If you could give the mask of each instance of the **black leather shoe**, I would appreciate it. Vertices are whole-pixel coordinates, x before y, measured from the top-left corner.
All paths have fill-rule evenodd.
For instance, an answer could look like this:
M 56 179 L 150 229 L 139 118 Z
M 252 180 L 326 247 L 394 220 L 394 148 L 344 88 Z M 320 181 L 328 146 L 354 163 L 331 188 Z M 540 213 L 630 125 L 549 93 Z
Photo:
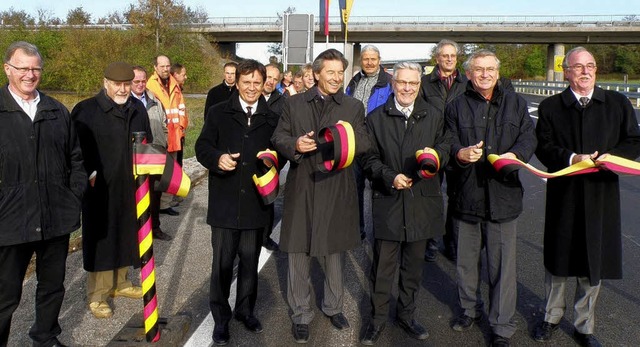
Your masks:
M 329 316 L 331 322 L 333 326 L 339 330 L 341 330 L 349 328 L 350 326 L 347 319 L 344 315 L 343 313 L 339 313 L 332 316 Z
M 221 325 L 216 324 L 214 329 L 213 336 L 213 341 L 215 345 L 220 345 L 218 346 L 226 345 L 228 344 L 230 337 L 228 326 L 228 324 L 219 324 Z
M 161 214 L 166 214 L 172 216 L 176 216 L 180 215 L 180 213 L 171 207 L 164 209 L 160 209 L 159 212 Z
M 153 237 L 153 239 L 161 240 L 165 241 L 169 241 L 173 239 L 173 237 L 172 236 L 168 234 L 163 232 L 162 230 L 158 228 L 159 229 L 153 229 L 152 233 Z
M 67 347 L 67 345 L 62 344 L 56 337 L 54 340 L 54 344 L 50 346 L 53 347 Z
M 437 258 L 438 252 L 438 248 L 437 243 L 438 242 L 433 239 L 428 239 L 424 257 L 425 262 L 435 262 Z
M 269 238 L 264 242 L 263 246 L 270 251 L 275 252 L 279 251 L 279 246 L 273 239 Z
M 373 345 L 376 343 L 385 327 L 384 323 L 383 325 L 376 326 L 371 322 L 370 322 L 367 327 L 363 336 L 363 337 L 360 342 L 364 345 Z
M 444 255 L 446 258 L 455 263 L 457 260 L 457 251 L 455 245 L 451 244 L 445 244 Z
M 427 331 L 423 326 L 413 319 L 410 321 L 400 320 L 402 319 L 398 320 L 398 325 L 408 334 L 412 337 L 418 340 L 422 340 L 427 339 L 429 335 Z
M 585 347 L 600 347 L 602 346 L 598 340 L 592 335 L 594 334 L 583 334 L 577 331 L 574 331 L 574 335 L 573 333 L 574 338 L 579 345 Z
M 451 326 L 453 330 L 460 332 L 464 331 L 468 329 L 476 322 L 480 321 L 481 317 L 472 317 L 465 315 L 467 314 L 462 314 L 454 319 L 452 326 Z
M 551 340 L 553 332 L 557 330 L 559 326 L 558 324 L 548 323 L 550 322 L 543 321 L 537 325 L 534 331 L 533 335 L 533 339 L 539 342 L 545 342 Z
M 494 347 L 509 347 L 510 345 L 509 339 L 505 337 L 495 334 L 494 334 L 492 338 L 492 341 L 491 346 Z
M 263 332 L 263 328 L 259 320 L 254 316 L 250 315 L 251 316 L 242 317 L 236 316 L 235 319 L 243 323 L 246 329 L 254 333 L 258 334 L 262 332 Z
M 309 338 L 309 328 L 307 324 L 297 324 L 293 323 L 292 329 L 293 337 L 296 343 L 303 344 L 307 343 Z

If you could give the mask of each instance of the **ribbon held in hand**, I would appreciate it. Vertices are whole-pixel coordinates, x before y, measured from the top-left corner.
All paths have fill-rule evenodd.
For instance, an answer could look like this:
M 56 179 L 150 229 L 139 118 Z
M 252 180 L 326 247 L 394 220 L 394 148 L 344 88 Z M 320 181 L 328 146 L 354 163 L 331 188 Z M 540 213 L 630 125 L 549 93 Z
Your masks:
M 258 169 L 264 173 L 259 177 L 255 174 L 252 177 L 254 183 L 261 197 L 264 204 L 268 205 L 272 203 L 276 200 L 278 194 L 279 188 L 278 157 L 276 152 L 268 149 L 258 152 L 256 156 L 258 160 Z M 265 161 L 270 163 L 270 166 L 265 164 Z
M 326 173 L 343 169 L 351 165 L 355 155 L 355 135 L 352 127 L 350 123 L 343 121 L 338 121 L 335 125 L 323 128 L 319 131 L 318 142 L 318 147 L 321 152 L 323 162 L 319 165 L 318 169 L 322 172 Z
M 431 178 L 436 175 L 440 168 L 440 162 L 439 157 L 437 153 L 434 149 L 429 148 L 428 147 L 426 151 L 421 149 L 416 151 L 415 155 L 419 166 L 418 176 L 424 179 Z
M 620 157 L 612 155 L 607 155 L 604 159 L 596 160 L 586 160 L 579 162 L 561 170 L 551 173 L 542 171 L 528 164 L 516 159 L 512 159 L 502 158 L 495 154 L 490 154 L 487 158 L 496 170 L 506 175 L 518 169 L 523 168 L 537 176 L 544 178 L 552 178 L 564 176 L 569 176 L 592 173 L 604 170 L 608 170 L 618 174 L 629 175 L 640 175 L 640 163 Z

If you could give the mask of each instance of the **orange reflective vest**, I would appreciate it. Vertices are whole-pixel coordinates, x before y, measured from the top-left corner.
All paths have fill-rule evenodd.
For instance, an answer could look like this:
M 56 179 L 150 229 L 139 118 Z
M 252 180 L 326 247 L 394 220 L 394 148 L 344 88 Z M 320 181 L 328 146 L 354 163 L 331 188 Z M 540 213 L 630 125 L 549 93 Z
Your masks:
M 183 95 L 177 82 L 173 76 L 169 75 L 169 93 L 164 87 L 157 73 L 154 73 L 149 79 L 147 83 L 147 87 L 162 104 L 166 114 L 166 119 L 168 132 L 167 137 L 167 152 L 174 152 L 182 150 L 181 140 L 185 135 L 185 131 L 188 125 L 188 118 Z

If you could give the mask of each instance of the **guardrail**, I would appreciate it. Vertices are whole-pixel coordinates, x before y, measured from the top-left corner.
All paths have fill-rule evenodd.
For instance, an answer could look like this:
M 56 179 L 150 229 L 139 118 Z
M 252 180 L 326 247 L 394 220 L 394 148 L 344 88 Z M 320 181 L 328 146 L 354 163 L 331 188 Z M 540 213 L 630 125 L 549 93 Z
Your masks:
M 548 96 L 558 94 L 565 90 L 569 86 L 568 82 L 531 81 L 521 80 L 511 80 L 516 92 L 521 93 Z M 597 86 L 603 89 L 618 91 L 627 97 L 637 108 L 640 107 L 640 84 L 614 83 L 597 83 Z

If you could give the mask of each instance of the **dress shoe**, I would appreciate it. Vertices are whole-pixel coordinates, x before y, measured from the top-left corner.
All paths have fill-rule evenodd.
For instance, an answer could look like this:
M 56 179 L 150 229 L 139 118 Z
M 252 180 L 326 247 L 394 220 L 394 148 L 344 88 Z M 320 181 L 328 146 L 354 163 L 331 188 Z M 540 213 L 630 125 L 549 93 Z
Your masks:
M 454 319 L 452 326 L 452 329 L 456 331 L 461 332 L 466 330 L 473 326 L 474 322 L 476 322 L 480 321 L 481 317 L 471 317 L 465 314 L 462 314 Z
M 63 344 L 56 338 L 54 338 L 54 342 L 52 346 L 51 344 L 51 347 L 66 347 L 68 346 Z
M 534 331 L 533 335 L 533 339 L 539 342 L 544 342 L 549 341 L 552 337 L 553 332 L 557 330 L 559 326 L 558 324 L 548 323 L 550 322 L 543 321 L 537 325 Z
M 163 232 L 162 230 L 158 228 L 159 229 L 153 229 L 152 231 L 153 239 L 161 240 L 165 241 L 169 241 L 173 239 L 173 237 L 172 236 L 168 234 Z
M 275 252 L 279 251 L 279 245 L 274 240 L 269 237 L 264 243 L 263 245 L 264 247 L 265 248 L 270 251 Z
M 411 321 L 407 321 L 400 319 L 397 324 L 408 334 L 415 339 L 422 340 L 426 339 L 429 335 L 426 329 L 419 323 L 413 319 Z
M 309 338 L 309 328 L 307 324 L 297 324 L 293 323 L 292 328 L 293 337 L 296 343 L 303 344 L 307 343 Z
M 132 286 L 127 288 L 121 289 L 117 289 L 113 292 L 111 296 L 114 297 L 123 297 L 135 299 L 138 299 L 143 297 L 143 292 L 141 287 L 137 286 Z
M 505 337 L 495 334 L 494 334 L 492 338 L 491 346 L 494 347 L 509 347 L 510 345 L 509 339 Z
M 437 258 L 438 253 L 438 249 L 437 242 L 435 239 L 428 239 L 424 257 L 425 262 L 435 262 Z
M 366 329 L 363 337 L 361 340 L 361 344 L 366 345 L 373 345 L 376 343 L 385 327 L 384 323 L 383 325 L 376 326 L 371 322 L 370 322 Z
M 254 316 L 250 315 L 250 316 L 241 317 L 236 315 L 235 319 L 243 323 L 246 329 L 254 333 L 258 334 L 262 332 L 263 332 L 263 328 L 259 320 Z
M 112 316 L 113 314 L 112 310 L 108 303 L 105 301 L 98 301 L 94 302 L 90 302 L 89 307 L 94 317 L 99 318 L 108 318 Z
M 331 322 L 333 326 L 339 330 L 341 330 L 349 328 L 350 326 L 347 319 L 342 312 L 329 317 Z
M 160 209 L 159 212 L 161 214 L 166 214 L 172 216 L 176 216 L 180 215 L 180 213 L 171 207 L 164 209 Z
M 214 329 L 213 336 L 213 341 L 215 345 L 219 345 L 219 346 L 228 344 L 230 337 L 228 326 L 228 324 L 216 324 Z
M 594 334 L 583 334 L 579 332 L 576 330 L 573 335 L 574 338 L 579 345 L 585 347 L 600 347 L 602 346 L 598 340 L 592 335 Z

